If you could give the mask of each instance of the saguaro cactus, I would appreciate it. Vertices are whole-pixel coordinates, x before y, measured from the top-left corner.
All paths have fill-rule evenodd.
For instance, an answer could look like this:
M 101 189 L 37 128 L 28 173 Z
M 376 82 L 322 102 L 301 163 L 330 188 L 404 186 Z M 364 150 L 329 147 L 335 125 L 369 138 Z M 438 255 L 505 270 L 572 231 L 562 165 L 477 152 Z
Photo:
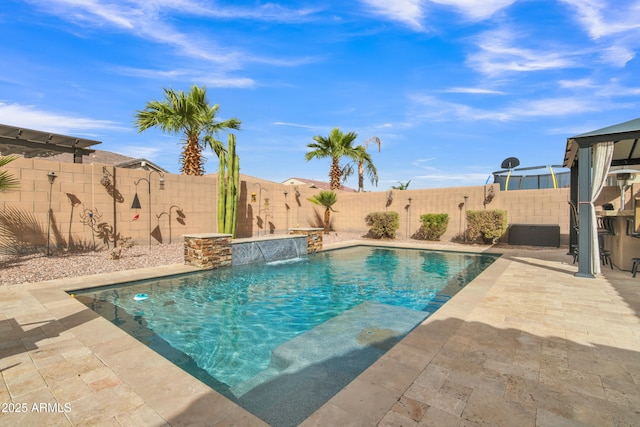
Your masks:
M 220 158 L 218 180 L 218 229 L 221 233 L 236 235 L 238 199 L 239 193 L 239 158 L 235 152 L 236 144 L 235 135 L 229 133 L 228 140 L 228 148 L 226 153 L 221 153 Z

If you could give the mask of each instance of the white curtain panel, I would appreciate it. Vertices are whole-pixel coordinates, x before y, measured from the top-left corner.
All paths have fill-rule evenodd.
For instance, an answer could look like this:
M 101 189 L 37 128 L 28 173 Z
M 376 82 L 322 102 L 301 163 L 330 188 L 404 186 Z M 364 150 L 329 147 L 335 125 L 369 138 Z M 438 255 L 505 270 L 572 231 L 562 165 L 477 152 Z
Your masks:
M 606 142 L 593 145 L 593 161 L 591 199 L 590 204 L 592 237 L 591 250 L 593 274 L 597 274 L 601 273 L 599 244 L 595 208 L 595 202 L 599 195 L 606 181 L 607 176 L 609 172 L 614 150 L 614 142 Z

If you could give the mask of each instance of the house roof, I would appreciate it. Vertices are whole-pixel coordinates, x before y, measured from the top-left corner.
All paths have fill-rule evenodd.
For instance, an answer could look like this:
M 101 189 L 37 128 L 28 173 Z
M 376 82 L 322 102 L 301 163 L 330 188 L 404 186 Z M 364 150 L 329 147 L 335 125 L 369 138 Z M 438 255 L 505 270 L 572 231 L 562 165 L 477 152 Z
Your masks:
M 325 182 L 321 181 L 303 178 L 296 177 L 292 177 L 282 182 L 282 184 L 289 185 L 300 185 L 298 184 L 291 184 L 290 182 L 294 180 L 301 182 L 305 185 L 309 186 L 311 188 L 317 188 L 323 190 L 331 190 L 330 183 Z M 344 186 L 340 186 L 339 190 L 349 192 L 356 192 L 356 190 L 352 188 Z
M 640 144 L 637 142 L 640 137 L 640 118 L 631 120 L 568 138 L 567 141 L 563 166 L 566 167 L 571 167 L 575 160 L 578 148 L 595 144 L 612 141 L 615 143 L 614 148 L 613 158 L 611 166 L 620 166 L 640 164 Z
M 135 158 L 108 151 L 100 150 L 92 150 L 94 151 L 83 156 L 83 163 L 88 164 L 94 163 L 110 165 L 117 167 L 134 169 L 155 170 L 165 173 L 168 173 L 168 171 L 154 163 L 144 158 Z M 72 153 L 62 153 L 50 156 L 44 159 L 49 160 L 69 163 L 74 161 Z

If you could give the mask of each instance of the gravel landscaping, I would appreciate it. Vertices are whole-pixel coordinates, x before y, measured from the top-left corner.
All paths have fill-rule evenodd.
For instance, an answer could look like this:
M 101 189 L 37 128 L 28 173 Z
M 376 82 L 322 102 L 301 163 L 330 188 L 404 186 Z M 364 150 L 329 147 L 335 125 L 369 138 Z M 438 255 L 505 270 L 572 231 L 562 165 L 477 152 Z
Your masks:
M 0 255 L 0 282 L 4 285 L 12 285 L 102 273 L 148 267 L 173 264 L 182 264 L 184 260 L 184 254 L 183 243 L 155 245 L 136 245 L 123 251 L 121 258 L 116 260 L 110 258 L 111 250 L 105 250 L 93 252 L 67 253 L 55 253 L 48 257 L 41 253 L 23 256 Z M 324 243 L 331 243 L 362 238 L 360 234 L 354 233 L 332 233 L 323 237 Z

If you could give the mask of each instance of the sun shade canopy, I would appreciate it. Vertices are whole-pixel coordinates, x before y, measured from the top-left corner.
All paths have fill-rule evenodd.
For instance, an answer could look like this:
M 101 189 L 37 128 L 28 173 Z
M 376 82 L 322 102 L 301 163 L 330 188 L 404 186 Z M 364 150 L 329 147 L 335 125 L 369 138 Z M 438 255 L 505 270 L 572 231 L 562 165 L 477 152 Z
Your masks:
M 595 144 L 613 141 L 615 145 L 611 166 L 616 166 L 635 165 L 640 164 L 640 144 L 637 142 L 640 137 L 640 118 L 632 120 L 568 138 L 566 148 L 563 167 L 571 167 L 576 160 L 577 151 L 579 147 L 591 146 Z
M 70 153 L 74 154 L 74 163 L 82 163 L 82 156 L 87 155 L 96 151 L 87 148 L 102 143 L 98 141 L 23 128 L 0 124 L 0 155 L 18 154 L 27 158 L 38 157 L 46 157 L 61 153 Z

